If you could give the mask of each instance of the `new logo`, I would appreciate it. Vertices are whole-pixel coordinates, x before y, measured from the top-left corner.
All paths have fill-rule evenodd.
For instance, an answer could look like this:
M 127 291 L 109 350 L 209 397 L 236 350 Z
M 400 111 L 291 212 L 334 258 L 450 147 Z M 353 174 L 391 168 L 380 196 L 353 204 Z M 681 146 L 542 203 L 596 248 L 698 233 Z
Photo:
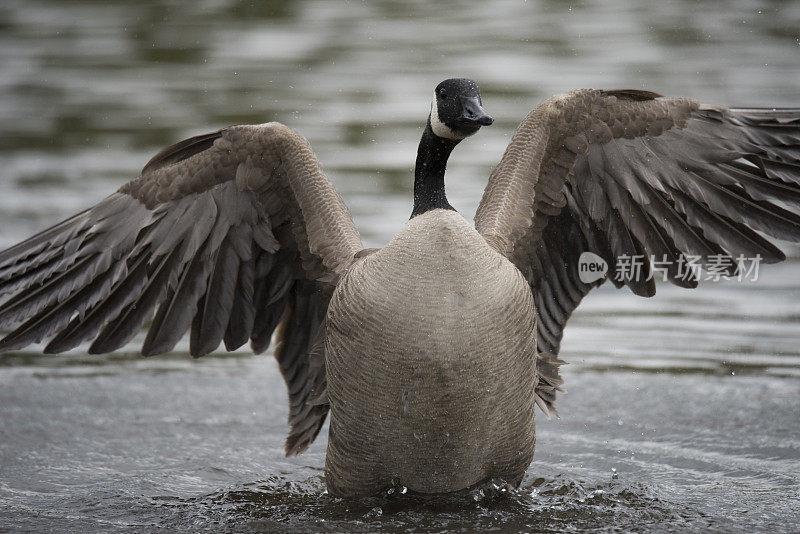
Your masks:
M 587 251 L 582 253 L 579 258 L 578 269 L 579 278 L 583 283 L 590 284 L 595 281 L 602 279 L 606 274 L 608 270 L 608 265 L 606 261 L 596 254 Z

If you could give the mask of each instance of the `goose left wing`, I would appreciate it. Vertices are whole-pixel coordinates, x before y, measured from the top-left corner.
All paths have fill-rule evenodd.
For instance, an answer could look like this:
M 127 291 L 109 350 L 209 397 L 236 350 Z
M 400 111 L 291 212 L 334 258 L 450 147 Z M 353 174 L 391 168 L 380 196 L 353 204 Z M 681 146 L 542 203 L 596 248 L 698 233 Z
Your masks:
M 264 351 L 277 327 L 275 355 L 289 391 L 291 431 L 285 447 L 288 454 L 300 453 L 313 441 L 325 419 L 324 319 L 333 288 L 362 246 L 359 235 L 342 198 L 327 179 L 307 140 L 280 123 L 236 126 L 188 139 L 162 150 L 143 168 L 142 174 L 97 205 L 0 253 L 0 328 L 15 328 L 0 341 L 0 353 L 48 339 L 44 352 L 61 353 L 91 339 L 90 353 L 107 353 L 124 346 L 149 322 L 141 353 L 149 356 L 169 351 L 190 330 L 190 353 L 196 357 L 212 352 L 222 341 L 232 351 L 250 340 L 255 352 Z
M 557 355 L 566 321 L 588 291 L 610 279 L 617 287 L 628 286 L 637 296 L 655 295 L 655 280 L 649 276 L 652 257 L 666 270 L 668 281 L 683 287 L 695 287 L 698 281 L 686 265 L 687 257 L 700 257 L 700 262 L 721 261 L 733 271 L 738 258 L 761 258 L 766 264 L 784 260 L 784 254 L 763 235 L 800 242 L 800 109 L 734 109 L 705 105 L 686 99 L 666 99 L 647 91 L 580 90 L 551 98 L 532 111 L 518 127 L 499 165 L 493 171 L 475 217 L 476 228 L 488 242 L 519 268 L 530 283 L 537 307 L 539 351 Z M 590 283 L 582 282 L 577 268 L 583 252 L 593 252 L 609 265 L 606 275 Z M 636 258 L 642 275 L 626 269 L 628 258 Z

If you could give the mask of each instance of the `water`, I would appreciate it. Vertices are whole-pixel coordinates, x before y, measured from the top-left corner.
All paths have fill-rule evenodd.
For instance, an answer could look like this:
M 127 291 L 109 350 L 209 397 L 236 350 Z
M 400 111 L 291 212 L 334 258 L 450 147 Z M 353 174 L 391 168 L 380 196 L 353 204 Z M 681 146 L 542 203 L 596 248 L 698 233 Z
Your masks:
M 47 358 L 32 350 L 0 358 L 0 530 L 114 531 L 125 530 L 303 531 L 646 530 L 650 529 L 796 531 L 800 527 L 800 253 L 789 245 L 790 262 L 762 270 L 758 283 L 707 283 L 696 292 L 663 285 L 650 301 L 607 288 L 593 292 L 571 320 L 563 346 L 568 394 L 559 399 L 560 420 L 539 420 L 536 457 L 519 491 L 493 497 L 381 498 L 349 504 L 323 493 L 324 437 L 300 458 L 283 458 L 287 395 L 272 357 L 216 354 L 193 362 L 182 344 L 175 354 L 144 361 L 129 351 L 99 358 L 79 352 Z M 181 138 L 233 123 L 283 121 L 307 136 L 353 212 L 366 246 L 381 246 L 401 227 L 410 212 L 411 168 L 434 84 L 452 74 L 476 78 L 495 123 L 455 151 L 448 170 L 449 197 L 464 215 L 472 216 L 487 178 L 520 118 L 547 95 L 578 87 L 637 87 L 726 105 L 800 106 L 800 3 L 772 1 L 760 10 L 748 2 L 663 2 L 645 9 L 622 2 L 413 2 L 242 2 L 211 0 L 196 3 L 5 0 L 0 11 L 0 247 L 4 247 L 95 202 L 133 176 L 156 150 Z

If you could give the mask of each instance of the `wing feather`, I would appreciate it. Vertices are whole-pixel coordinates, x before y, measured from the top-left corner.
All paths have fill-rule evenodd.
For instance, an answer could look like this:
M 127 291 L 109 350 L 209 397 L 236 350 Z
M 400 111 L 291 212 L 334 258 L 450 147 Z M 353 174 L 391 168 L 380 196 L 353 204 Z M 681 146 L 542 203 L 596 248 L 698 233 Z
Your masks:
M 257 126 L 237 126 L 184 140 L 161 151 L 143 168 L 142 175 L 91 208 L 0 253 L 0 307 L 0 326 L 15 329 L 0 341 L 0 353 L 50 338 L 44 352 L 61 353 L 91 339 L 90 353 L 112 352 L 129 343 L 152 318 L 141 352 L 146 356 L 168 352 L 190 328 L 190 353 L 196 357 L 212 352 L 223 342 L 230 351 L 250 340 L 256 353 L 266 349 L 277 326 L 283 320 L 276 354 L 288 388 L 292 430 L 286 453 L 301 453 L 318 433 L 328 409 L 325 399 L 324 319 L 333 286 L 363 246 L 344 202 L 325 176 L 307 141 L 281 124 L 271 123 Z
M 255 272 L 253 256 L 248 260 L 240 263 L 237 281 L 227 327 L 223 336 L 223 341 L 226 349 L 230 351 L 235 350 L 245 344 L 252 336 L 256 314 L 254 294 L 254 280 Z
M 651 259 L 666 260 L 668 281 L 684 287 L 695 287 L 698 281 L 691 271 L 679 272 L 678 265 L 690 255 L 705 261 L 719 254 L 730 259 L 759 257 L 770 264 L 786 257 L 767 237 L 800 242 L 800 109 L 771 110 L 751 109 L 734 110 L 701 104 L 685 99 L 663 99 L 654 93 L 632 90 L 613 91 L 581 90 L 551 98 L 529 114 L 516 131 L 502 159 L 491 176 L 475 217 L 476 227 L 491 245 L 514 262 L 530 282 L 537 306 L 540 351 L 557 355 L 567 318 L 591 289 L 610 279 L 618 288 L 626 284 L 636 295 L 651 296 L 655 293 Z M 606 277 L 588 285 L 579 280 L 578 261 L 583 251 L 597 254 L 610 265 Z M 641 256 L 643 277 L 623 279 L 619 259 Z M 552 405 L 551 390 L 541 397 Z M 553 367 L 541 369 L 553 378 Z
M 231 317 L 242 263 L 250 262 L 252 253 L 252 239 L 248 226 L 239 225 L 230 228 L 226 237 L 221 244 L 213 261 L 213 266 L 205 295 L 199 295 L 198 313 L 194 315 L 195 322 L 192 326 L 190 342 L 190 353 L 200 356 L 207 354 L 216 349 L 222 340 Z M 245 241 L 249 249 L 246 257 L 242 258 L 239 254 L 239 247 L 234 242 Z M 250 331 L 248 330 L 242 344 L 249 338 Z

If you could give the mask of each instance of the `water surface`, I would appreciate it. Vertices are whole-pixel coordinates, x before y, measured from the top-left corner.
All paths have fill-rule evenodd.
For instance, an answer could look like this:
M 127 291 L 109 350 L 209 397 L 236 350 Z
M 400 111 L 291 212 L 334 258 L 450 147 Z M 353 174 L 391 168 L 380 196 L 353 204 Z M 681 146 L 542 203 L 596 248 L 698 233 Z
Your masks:
M 800 266 L 797 247 L 785 246 L 791 260 L 762 271 L 757 283 L 707 283 L 696 292 L 663 285 L 654 300 L 603 287 L 588 297 L 569 324 L 562 351 L 569 394 L 559 398 L 560 420 L 539 420 L 536 456 L 519 492 L 489 497 L 471 495 L 430 500 L 383 498 L 348 504 L 324 493 L 324 436 L 301 458 L 283 458 L 287 395 L 272 356 L 215 354 L 194 362 L 181 344 L 174 354 L 147 360 L 135 356 L 136 343 L 120 354 L 97 357 L 78 351 L 58 357 L 38 356 L 35 349 L 0 358 L 0 530 L 112 531 L 117 530 L 311 531 L 634 530 L 664 529 L 797 531 L 800 527 Z M 545 96 L 578 87 L 641 88 L 725 105 L 800 106 L 800 3 L 771 1 L 759 10 L 748 2 L 663 2 L 644 9 L 621 2 L 409 2 L 276 1 L 126 2 L 7 0 L 0 8 L 0 247 L 4 247 L 103 198 L 133 176 L 158 149 L 181 138 L 231 124 L 281 120 L 307 136 L 352 211 L 367 246 L 383 246 L 409 217 L 413 159 L 435 83 L 452 75 L 475 77 L 496 123 L 456 150 L 447 169 L 450 201 L 471 219 L 487 178 L 519 120 Z

